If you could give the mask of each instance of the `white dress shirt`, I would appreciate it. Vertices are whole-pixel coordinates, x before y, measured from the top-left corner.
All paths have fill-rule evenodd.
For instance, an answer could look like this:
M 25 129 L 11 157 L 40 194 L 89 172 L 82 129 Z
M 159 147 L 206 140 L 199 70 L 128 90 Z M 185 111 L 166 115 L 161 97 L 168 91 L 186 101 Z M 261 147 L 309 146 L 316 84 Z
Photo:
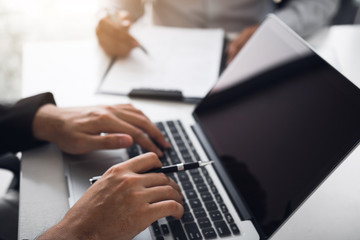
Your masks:
M 208 28 L 222 28 L 229 32 L 239 32 L 246 27 L 261 22 L 267 14 L 273 12 L 294 30 L 302 36 L 305 37 L 313 33 L 320 28 L 328 24 L 338 9 L 339 0 L 289 0 L 285 6 L 277 10 L 272 0 L 152 0 L 153 4 L 153 10 L 152 14 L 154 23 L 159 25 L 168 26 Z M 116 7 L 128 10 L 135 20 L 144 14 L 144 7 L 143 0 L 111 0 Z

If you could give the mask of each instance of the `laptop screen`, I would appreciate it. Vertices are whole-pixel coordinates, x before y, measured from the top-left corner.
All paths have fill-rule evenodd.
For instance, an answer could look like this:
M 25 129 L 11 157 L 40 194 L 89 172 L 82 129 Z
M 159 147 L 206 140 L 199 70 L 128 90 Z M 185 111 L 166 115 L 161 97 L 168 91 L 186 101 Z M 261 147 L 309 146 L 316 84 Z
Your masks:
M 224 87 L 215 88 L 197 107 L 194 114 L 198 122 L 221 163 L 240 196 L 244 199 L 256 225 L 260 227 L 263 236 L 268 237 L 278 228 L 344 158 L 360 140 L 360 90 L 350 82 L 321 58 L 310 50 L 298 52 L 294 51 L 280 61 L 275 54 L 264 54 L 272 44 L 264 44 L 256 47 L 257 54 L 251 56 L 255 62 L 264 62 L 264 58 L 277 64 L 261 64 L 265 67 L 243 77 L 241 65 L 236 66 L 239 81 L 233 81 Z M 277 51 L 290 52 L 287 45 L 277 46 Z M 285 34 L 278 36 L 273 32 L 275 41 L 284 41 Z M 246 52 L 233 61 L 241 62 L 241 58 L 246 58 Z M 261 31 L 252 40 L 252 44 L 261 37 Z M 295 42 L 302 42 L 298 38 Z M 248 48 L 255 47 L 250 44 Z

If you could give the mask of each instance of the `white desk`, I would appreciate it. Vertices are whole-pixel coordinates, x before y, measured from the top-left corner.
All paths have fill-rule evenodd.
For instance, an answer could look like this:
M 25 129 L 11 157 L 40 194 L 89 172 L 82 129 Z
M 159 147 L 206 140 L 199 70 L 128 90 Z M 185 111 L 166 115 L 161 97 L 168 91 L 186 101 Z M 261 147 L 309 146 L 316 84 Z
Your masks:
M 126 97 L 93 94 L 99 82 L 99 77 L 106 64 L 99 64 L 98 60 L 103 61 L 104 57 L 97 48 L 95 40 L 86 42 L 74 42 L 66 44 L 59 50 L 57 43 L 39 44 L 32 44 L 24 47 L 23 68 L 23 97 L 45 91 L 53 92 L 59 106 L 81 106 L 95 104 L 110 104 L 130 102 L 142 110 L 155 121 L 161 119 L 176 119 L 180 118 L 191 123 L 190 115 L 194 106 L 187 104 L 170 102 L 131 100 Z M 358 148 L 318 189 L 278 232 L 274 235 L 273 239 L 358 239 L 360 235 L 360 229 L 357 224 L 360 220 L 360 172 L 360 148 Z M 32 239 L 61 219 L 69 207 L 67 200 L 62 161 L 56 158 L 43 159 L 46 154 L 42 154 L 42 151 L 54 151 L 53 146 L 50 145 L 24 153 L 26 157 L 22 163 L 20 205 L 19 239 Z M 338 27 L 320 33 L 311 40 L 317 48 L 321 46 L 334 54 L 326 54 L 330 58 L 338 57 L 338 66 L 342 67 L 343 73 L 360 86 L 360 47 L 357 43 L 360 39 L 360 28 L 346 28 Z M 36 194 L 40 188 L 43 195 Z M 338 42 L 340 38 L 343 42 Z

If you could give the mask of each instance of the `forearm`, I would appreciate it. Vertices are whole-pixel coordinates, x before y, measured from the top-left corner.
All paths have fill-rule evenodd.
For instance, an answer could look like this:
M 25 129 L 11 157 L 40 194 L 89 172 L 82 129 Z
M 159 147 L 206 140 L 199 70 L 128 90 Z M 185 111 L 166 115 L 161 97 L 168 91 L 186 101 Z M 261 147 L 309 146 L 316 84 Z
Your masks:
M 306 37 L 312 34 L 317 30 L 329 24 L 331 20 L 337 11 L 338 10 L 339 0 L 293 0 L 286 3 L 288 4 L 275 13 L 281 19 L 296 32 L 303 37 Z
M 26 150 L 30 148 L 35 147 L 43 143 L 43 141 L 41 141 L 34 136 L 33 129 L 33 121 L 35 116 L 37 112 L 43 105 L 48 104 L 55 104 L 55 102 L 52 93 L 44 93 L 35 96 L 23 99 L 19 101 L 15 104 L 11 106 L 5 107 L 1 107 L 0 122 L 0 132 L 2 140 L 0 146 L 0 153 L 11 152 L 16 152 Z

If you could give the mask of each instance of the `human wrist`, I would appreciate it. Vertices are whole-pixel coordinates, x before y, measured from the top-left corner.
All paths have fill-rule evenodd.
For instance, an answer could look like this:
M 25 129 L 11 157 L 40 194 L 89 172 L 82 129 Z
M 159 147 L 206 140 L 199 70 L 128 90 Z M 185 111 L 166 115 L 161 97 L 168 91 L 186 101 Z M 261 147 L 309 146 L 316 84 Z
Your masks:
M 67 227 L 60 222 L 49 229 L 38 237 L 36 240 L 46 240 L 50 239 L 57 240 L 81 240 L 85 239 L 77 233 L 73 231 L 72 231 L 71 227 Z M 67 225 L 70 226 L 72 225 Z
M 58 223 L 50 228 L 38 237 L 36 240 L 46 240 L 50 239 L 57 240 L 101 240 L 94 232 L 94 228 L 89 228 L 84 225 L 81 217 L 77 216 L 74 218 L 73 216 L 69 216 L 69 211 L 62 220 Z
M 56 225 L 52 227 L 35 239 L 38 240 L 44 240 L 51 239 L 58 240 L 73 239 L 77 239 L 69 235 L 69 232 L 64 229 L 62 229 L 57 225 Z
M 59 110 L 54 104 L 45 104 L 39 108 L 34 117 L 33 124 L 33 134 L 36 139 L 51 142 L 53 137 L 54 135 L 55 137 L 55 132 L 62 126 L 62 122 L 63 122 L 60 117 Z

